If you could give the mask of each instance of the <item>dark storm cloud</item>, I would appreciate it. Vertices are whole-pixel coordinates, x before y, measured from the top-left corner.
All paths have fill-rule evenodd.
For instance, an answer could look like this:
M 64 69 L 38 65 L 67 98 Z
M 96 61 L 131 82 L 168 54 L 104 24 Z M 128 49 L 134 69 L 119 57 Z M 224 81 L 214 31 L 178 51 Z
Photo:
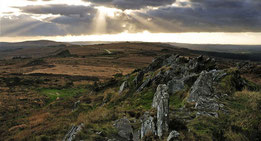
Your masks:
M 140 9 L 149 6 L 156 7 L 160 6 L 169 5 L 175 2 L 175 0 L 83 0 L 89 2 L 90 2 L 94 4 L 105 6 L 114 7 L 125 10 L 126 9 Z
M 191 0 L 189 1 L 193 3 L 194 4 L 199 4 L 204 7 L 221 8 L 241 8 L 246 6 L 250 6 L 250 5 L 252 6 L 261 8 L 260 5 L 261 0 L 260 2 L 260 0 Z
M 40 35 L 44 36 L 59 35 L 64 35 L 69 34 L 74 35 L 91 34 L 96 33 L 95 25 L 102 23 L 95 21 L 98 19 L 99 13 L 94 4 L 117 7 L 123 9 L 138 9 L 147 6 L 162 6 L 156 9 L 134 12 L 130 15 L 123 13 L 118 13 L 118 15 L 114 17 L 105 17 L 106 29 L 98 33 L 119 33 L 127 30 L 129 32 L 140 32 L 146 30 L 157 33 L 160 32 L 261 32 L 261 1 L 257 0 L 190 0 L 181 2 L 177 0 L 176 4 L 181 6 L 175 6 L 171 5 L 173 1 L 167 0 L 127 0 L 90 0 L 93 4 L 89 6 L 69 5 L 52 5 L 30 6 L 22 7 L 18 8 L 26 15 L 12 16 L 16 18 L 1 17 L 2 31 L 2 35 Z M 36 14 L 40 15 L 51 14 L 56 15 L 54 16 L 40 21 L 30 17 L 31 14 Z
M 69 5 L 62 4 L 58 5 L 46 5 L 30 6 L 22 7 L 18 8 L 23 11 L 22 12 L 26 13 L 39 14 L 56 14 L 69 16 L 70 15 L 77 15 L 84 16 L 86 15 L 95 13 L 97 10 L 92 7 L 88 6 Z
M 71 25 L 73 29 L 78 27 L 78 28 L 87 24 L 91 24 L 93 19 L 97 12 L 97 9 L 94 8 L 90 6 L 69 5 L 68 5 L 41 5 L 37 6 L 28 6 L 19 8 L 25 13 L 32 14 L 46 14 L 61 15 L 58 17 L 53 18 L 50 20 L 47 19 L 49 22 L 66 25 Z
M 190 5 L 186 7 L 178 7 L 172 6 L 160 8 L 156 10 L 151 10 L 144 13 L 136 13 L 145 18 L 151 17 L 154 23 L 160 25 L 167 31 L 172 32 L 195 32 L 193 31 L 202 32 L 245 32 L 249 31 L 254 32 L 261 32 L 261 1 L 253 0 L 192 0 L 182 5 Z

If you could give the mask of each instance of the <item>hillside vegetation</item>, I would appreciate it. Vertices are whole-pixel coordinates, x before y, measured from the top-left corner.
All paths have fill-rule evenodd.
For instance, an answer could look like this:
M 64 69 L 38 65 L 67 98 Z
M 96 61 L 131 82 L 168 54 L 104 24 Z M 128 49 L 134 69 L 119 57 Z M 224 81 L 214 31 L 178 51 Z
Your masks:
M 128 67 L 128 60 L 120 61 L 127 55 L 116 54 L 117 50 L 110 49 L 111 55 L 102 48 L 98 54 L 88 54 L 93 56 L 80 57 L 76 48 L 73 54 L 78 54 L 69 57 L 63 56 L 53 56 L 39 60 L 12 60 L 0 62 L 2 68 L 0 78 L 0 92 L 1 96 L 0 103 L 0 140 L 32 140 L 41 141 L 64 140 L 69 141 L 73 140 L 102 141 L 106 140 L 117 141 L 133 140 L 138 141 L 182 140 L 186 141 L 197 140 L 232 140 L 241 141 L 246 140 L 253 141 L 261 140 L 261 85 L 260 67 L 257 63 L 218 59 L 193 54 L 183 55 L 163 53 L 164 51 L 150 63 L 147 62 L 148 58 L 142 61 L 146 56 L 150 58 L 154 55 L 144 53 L 145 51 L 132 49 L 136 56 L 127 56 L 140 59 L 136 69 L 134 62 L 129 62 L 133 66 L 126 71 L 116 71 L 107 75 L 105 80 L 103 75 L 72 75 L 72 71 L 67 74 L 47 73 L 55 67 L 52 65 L 65 65 L 59 71 L 68 73 L 63 68 L 78 66 L 78 71 L 87 64 L 92 66 L 87 67 L 100 67 L 104 64 L 111 69 Z M 103 70 L 87 69 L 83 73 L 90 74 L 100 74 Z M 109 67 L 113 60 L 119 61 L 116 67 Z M 15 70 L 12 65 L 20 69 Z M 151 53 L 159 51 L 154 49 Z M 4 70 L 11 70 L 5 73 Z

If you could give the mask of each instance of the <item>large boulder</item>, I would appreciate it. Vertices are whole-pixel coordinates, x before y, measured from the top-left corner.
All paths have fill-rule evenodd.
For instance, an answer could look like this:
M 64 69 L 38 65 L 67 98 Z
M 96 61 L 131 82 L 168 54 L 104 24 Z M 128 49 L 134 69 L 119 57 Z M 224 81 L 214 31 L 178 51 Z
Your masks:
M 209 115 L 217 116 L 217 114 L 216 112 L 220 109 L 220 105 L 218 102 L 219 95 L 215 92 L 215 84 L 222 78 L 227 74 L 223 71 L 222 71 L 213 70 L 208 72 L 206 71 L 202 71 L 200 74 L 200 75 L 196 81 L 193 85 L 191 89 L 191 91 L 188 97 L 187 102 L 191 103 L 195 103 L 195 108 L 199 110 L 199 113 L 201 113 Z
M 156 108 L 157 112 L 157 124 L 156 122 L 157 130 L 157 134 L 160 138 L 163 134 L 163 133 L 168 131 L 169 113 L 169 99 L 168 88 L 166 84 L 162 84 L 158 85 L 156 93 L 154 95 L 152 106 L 154 108 Z
M 190 94 L 187 100 L 189 102 L 198 102 L 202 96 L 203 98 L 207 97 L 211 97 L 209 96 L 213 95 L 213 90 L 212 85 L 213 87 L 212 75 L 211 73 L 204 71 L 203 71 L 192 87 Z
M 127 140 L 132 140 L 133 138 L 133 129 L 131 125 L 129 120 L 125 118 L 123 118 L 118 120 L 117 120 L 114 125 L 118 131 L 118 135 L 123 138 Z

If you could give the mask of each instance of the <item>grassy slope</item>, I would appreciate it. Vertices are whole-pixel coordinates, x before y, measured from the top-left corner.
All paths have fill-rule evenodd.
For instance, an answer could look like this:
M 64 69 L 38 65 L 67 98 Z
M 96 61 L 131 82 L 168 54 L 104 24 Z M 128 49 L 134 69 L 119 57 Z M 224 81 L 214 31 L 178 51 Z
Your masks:
M 107 138 L 113 138 L 117 136 L 117 131 L 113 127 L 114 121 L 125 116 L 130 120 L 136 130 L 140 128 L 140 123 L 139 119 L 145 111 L 149 111 L 152 115 L 156 113 L 151 107 L 152 100 L 157 86 L 153 85 L 139 93 L 135 93 L 135 87 L 132 83 L 136 73 L 126 77 L 116 77 L 116 84 L 95 91 L 93 86 L 84 87 L 82 86 L 63 89 L 45 88 L 35 90 L 38 94 L 47 97 L 46 106 L 38 109 L 30 115 L 23 118 L 18 125 L 8 129 L 12 132 L 9 139 L 44 140 L 55 140 L 63 138 L 72 125 L 77 125 L 84 122 L 85 128 L 77 135 L 77 139 L 94 140 L 103 140 Z M 261 91 L 248 91 L 250 90 L 235 91 L 233 76 L 229 75 L 221 81 L 219 85 L 223 88 L 222 91 L 228 92 L 229 96 L 221 100 L 228 112 L 227 114 L 220 113 L 220 118 L 202 117 L 194 118 L 188 123 L 183 123 L 180 119 L 185 118 L 185 116 L 194 117 L 196 113 L 192 111 L 188 116 L 183 112 L 175 112 L 175 117 L 171 119 L 170 128 L 178 130 L 181 134 L 180 139 L 183 140 L 251 140 L 260 133 L 260 125 L 261 113 L 259 112 L 261 108 Z M 170 96 L 170 107 L 171 111 L 176 111 L 180 108 L 186 106 L 185 100 L 190 88 L 186 88 Z M 127 79 L 129 86 L 124 92 L 120 94 L 118 92 L 120 84 Z M 81 102 L 77 109 L 73 111 L 74 102 L 81 100 Z M 254 83 L 248 83 L 253 87 Z M 101 132 L 100 136 L 96 132 Z
M 261 115 L 260 111 L 261 101 L 261 91 L 248 91 L 250 90 L 236 91 L 234 88 L 234 82 L 232 74 L 224 78 L 219 85 L 223 86 L 226 84 L 224 91 L 230 93 L 228 97 L 221 100 L 221 101 L 225 106 L 228 113 L 220 113 L 220 118 L 206 117 L 200 117 L 192 119 L 189 123 L 184 123 L 175 119 L 171 119 L 171 121 L 176 123 L 170 123 L 170 129 L 178 129 L 181 134 L 180 140 L 252 140 L 259 137 L 261 123 L 260 122 Z M 95 135 L 92 131 L 103 131 L 104 136 L 110 137 L 116 135 L 116 131 L 110 132 L 112 127 L 113 121 L 122 117 L 127 117 L 132 121 L 138 120 L 145 111 L 149 111 L 151 114 L 155 114 L 155 110 L 151 109 L 151 105 L 156 86 L 152 86 L 143 90 L 141 93 L 134 93 L 132 84 L 123 94 L 118 94 L 119 82 L 118 86 L 98 93 L 98 95 L 110 95 L 109 101 L 104 105 L 85 114 L 80 115 L 89 120 L 83 120 L 87 127 L 78 137 L 78 139 L 83 139 L 88 136 L 89 139 L 94 139 L 99 138 L 104 139 L 103 137 Z M 185 100 L 189 90 L 188 88 L 187 88 L 176 93 L 170 97 L 170 109 L 177 110 L 185 105 Z M 135 129 L 136 130 L 140 128 L 140 121 L 132 122 Z M 189 116 L 193 117 L 196 114 L 192 111 Z M 127 82 L 132 83 L 131 75 Z M 184 113 L 177 113 L 178 116 L 182 117 Z

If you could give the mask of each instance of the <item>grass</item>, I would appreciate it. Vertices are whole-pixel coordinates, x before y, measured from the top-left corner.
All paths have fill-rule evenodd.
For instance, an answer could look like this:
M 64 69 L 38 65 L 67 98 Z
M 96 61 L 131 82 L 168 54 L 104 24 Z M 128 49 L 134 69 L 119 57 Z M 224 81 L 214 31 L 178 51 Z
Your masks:
M 228 111 L 227 113 L 219 112 L 219 118 L 208 117 L 206 116 L 196 118 L 188 124 L 189 129 L 192 131 L 199 140 L 240 140 L 238 141 L 245 140 L 260 140 L 261 138 L 260 134 L 261 116 L 260 110 L 261 108 L 261 91 L 257 92 L 245 90 L 235 93 L 224 101 L 224 104 Z
M 55 101 L 58 98 L 66 98 L 76 96 L 76 95 L 84 92 L 86 90 L 82 88 L 76 89 L 78 88 L 59 89 L 53 89 L 43 88 L 38 90 L 40 94 L 47 96 L 49 98 L 48 103 Z
M 226 76 L 221 80 L 220 85 L 222 89 L 225 93 L 230 94 L 236 91 L 235 86 L 236 85 L 235 82 L 236 81 L 238 80 L 234 80 L 234 76 L 230 74 Z
M 97 137 L 101 137 L 100 136 L 95 134 L 98 132 L 99 132 L 106 136 L 107 137 L 111 136 L 117 133 L 116 129 L 113 126 L 113 122 L 111 121 L 115 121 L 117 118 L 118 120 L 117 113 L 114 111 L 105 107 L 98 107 L 98 108 L 88 111 L 90 112 L 84 113 L 80 113 L 78 117 L 77 122 L 78 124 L 83 123 L 85 125 L 83 130 L 76 136 L 76 140 L 85 139 L 92 140 L 96 140 Z M 101 140 L 104 140 L 104 138 L 101 138 Z
M 140 93 L 138 93 L 131 98 L 131 104 L 129 108 L 130 109 L 134 109 L 139 108 L 143 109 L 148 110 L 151 108 L 152 104 L 155 91 L 156 90 L 146 88 Z
M 184 107 L 186 102 L 185 100 L 188 94 L 188 87 L 186 87 L 186 88 L 175 93 L 170 95 L 169 102 L 170 107 L 179 108 L 180 108 Z

